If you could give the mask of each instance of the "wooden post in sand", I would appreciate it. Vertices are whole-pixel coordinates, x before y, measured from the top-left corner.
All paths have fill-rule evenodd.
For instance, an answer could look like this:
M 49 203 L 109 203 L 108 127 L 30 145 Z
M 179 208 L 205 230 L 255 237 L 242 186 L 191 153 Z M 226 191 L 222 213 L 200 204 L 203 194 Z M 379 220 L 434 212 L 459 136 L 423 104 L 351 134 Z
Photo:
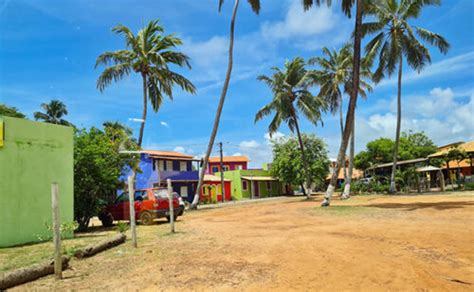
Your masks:
M 172 190 L 171 179 L 167 179 L 168 196 L 169 202 L 169 218 L 171 228 L 171 232 L 173 233 L 175 232 L 174 217 L 173 194 Z
M 56 279 L 62 279 L 62 268 L 61 245 L 61 240 L 60 221 L 59 198 L 59 189 L 57 183 L 52 183 L 51 187 L 52 203 L 53 236 L 54 248 L 54 271 Z

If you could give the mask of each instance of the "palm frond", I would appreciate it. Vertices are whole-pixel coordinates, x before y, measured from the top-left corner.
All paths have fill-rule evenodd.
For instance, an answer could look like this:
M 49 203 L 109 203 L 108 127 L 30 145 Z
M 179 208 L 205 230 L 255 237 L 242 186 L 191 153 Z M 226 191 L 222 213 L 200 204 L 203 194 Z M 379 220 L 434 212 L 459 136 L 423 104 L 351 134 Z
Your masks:
M 434 46 L 435 46 L 439 49 L 441 53 L 446 54 L 447 54 L 448 51 L 450 47 L 450 45 L 445 38 L 438 34 L 432 32 L 420 27 L 416 27 L 416 31 L 420 38 Z
M 124 64 L 119 64 L 106 68 L 99 77 L 97 81 L 97 87 L 101 92 L 109 85 L 114 81 L 116 82 L 120 80 L 131 73 L 131 65 L 128 63 L 122 63 Z

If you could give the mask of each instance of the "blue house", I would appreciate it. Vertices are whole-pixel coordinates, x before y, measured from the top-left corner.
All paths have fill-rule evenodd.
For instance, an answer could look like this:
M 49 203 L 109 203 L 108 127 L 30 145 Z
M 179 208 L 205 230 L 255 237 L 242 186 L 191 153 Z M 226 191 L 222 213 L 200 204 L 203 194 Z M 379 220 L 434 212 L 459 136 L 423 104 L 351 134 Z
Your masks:
M 198 169 L 200 160 L 192 158 L 193 156 L 171 151 L 147 150 L 142 150 L 140 156 L 140 161 L 139 166 L 141 173 L 136 173 L 136 188 L 140 189 L 156 187 L 166 187 L 166 180 L 171 178 L 173 190 L 181 195 L 187 201 L 192 202 L 196 191 L 199 175 Z M 130 169 L 122 177 L 123 182 L 127 180 L 128 175 L 130 175 Z

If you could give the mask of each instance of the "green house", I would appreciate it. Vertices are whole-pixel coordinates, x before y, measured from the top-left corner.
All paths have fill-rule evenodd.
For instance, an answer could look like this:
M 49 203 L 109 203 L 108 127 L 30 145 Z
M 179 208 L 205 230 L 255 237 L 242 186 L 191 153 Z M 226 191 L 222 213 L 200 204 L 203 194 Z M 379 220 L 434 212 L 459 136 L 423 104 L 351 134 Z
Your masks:
M 52 234 L 45 224 L 52 225 L 51 183 L 56 182 L 59 186 L 59 195 L 60 217 L 62 223 L 73 221 L 73 129 L 69 127 L 36 122 L 20 119 L 0 116 L 0 247 L 4 247 L 37 241 L 41 238 L 46 238 Z
M 236 200 L 240 200 L 245 198 L 250 199 L 278 196 L 282 195 L 284 191 L 282 184 L 279 180 L 271 176 L 270 172 L 266 170 L 255 169 L 251 170 L 237 170 L 224 172 L 224 178 L 231 180 L 232 197 Z M 220 172 L 215 175 L 220 177 Z

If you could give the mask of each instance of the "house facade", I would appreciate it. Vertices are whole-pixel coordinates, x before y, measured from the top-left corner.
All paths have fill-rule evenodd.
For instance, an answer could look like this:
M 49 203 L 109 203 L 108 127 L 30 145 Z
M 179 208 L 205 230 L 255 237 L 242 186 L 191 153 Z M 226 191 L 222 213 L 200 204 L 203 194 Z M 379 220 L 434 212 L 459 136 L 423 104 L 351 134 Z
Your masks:
M 136 173 L 136 188 L 141 189 L 157 187 L 167 187 L 167 179 L 171 180 L 173 191 L 181 195 L 181 197 L 189 202 L 193 200 L 195 195 L 199 178 L 199 166 L 200 160 L 193 158 L 193 156 L 173 151 L 149 150 L 143 150 L 140 154 L 140 159 L 139 166 L 140 172 Z M 222 190 L 220 177 L 206 174 L 200 196 L 200 200 L 218 201 L 222 201 Z M 230 201 L 231 197 L 231 184 L 230 180 L 224 181 L 225 199 Z M 121 178 L 125 183 L 131 172 L 129 168 Z
M 233 199 L 237 200 L 246 199 L 252 199 L 276 196 L 282 195 L 284 192 L 283 184 L 276 178 L 272 177 L 268 170 L 256 169 L 243 169 L 224 172 L 224 177 L 232 182 L 232 190 L 231 190 Z M 214 175 L 219 176 L 219 172 Z
M 223 159 L 223 171 L 243 170 L 247 170 L 248 168 L 248 162 L 250 161 L 247 156 L 224 156 Z M 221 171 L 220 161 L 220 157 L 210 157 L 209 160 L 208 167 L 206 171 L 207 174 L 214 174 Z

